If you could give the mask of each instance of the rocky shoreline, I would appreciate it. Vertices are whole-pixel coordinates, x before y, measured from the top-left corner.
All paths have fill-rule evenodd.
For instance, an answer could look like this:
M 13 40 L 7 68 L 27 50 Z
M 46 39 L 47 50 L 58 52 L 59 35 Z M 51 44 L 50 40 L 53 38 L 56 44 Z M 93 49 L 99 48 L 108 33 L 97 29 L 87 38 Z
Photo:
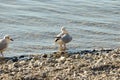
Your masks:
M 11 57 L 0 58 L 0 80 L 120 80 L 120 51 L 119 49 L 115 50 L 113 49 L 109 49 L 105 50 L 104 49 L 100 50 L 84 50 L 79 52 L 71 53 L 73 52 L 66 53 L 68 52 L 56 52 L 49 54 L 31 55 L 23 55 L 19 56 Z

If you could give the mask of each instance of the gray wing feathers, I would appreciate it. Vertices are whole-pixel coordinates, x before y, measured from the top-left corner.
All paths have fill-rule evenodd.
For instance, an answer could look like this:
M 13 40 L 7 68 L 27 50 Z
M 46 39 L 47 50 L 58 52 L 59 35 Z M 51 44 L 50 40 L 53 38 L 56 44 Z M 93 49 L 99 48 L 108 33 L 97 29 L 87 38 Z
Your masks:
M 61 36 L 62 41 L 66 43 L 70 42 L 72 39 L 72 37 L 68 34 L 63 34 L 65 35 Z
M 0 43 L 0 50 L 2 50 L 6 48 L 7 48 L 7 44 L 5 40 L 1 40 Z

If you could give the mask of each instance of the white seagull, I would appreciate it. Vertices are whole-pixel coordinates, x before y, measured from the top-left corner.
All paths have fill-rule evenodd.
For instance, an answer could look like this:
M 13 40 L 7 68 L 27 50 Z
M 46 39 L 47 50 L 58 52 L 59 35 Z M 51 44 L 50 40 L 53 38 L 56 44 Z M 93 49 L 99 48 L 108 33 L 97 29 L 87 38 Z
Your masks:
M 2 56 L 2 58 L 3 56 L 4 58 L 3 51 L 5 51 L 8 46 L 8 43 L 9 45 L 10 41 L 13 41 L 12 37 L 11 39 L 9 35 L 5 35 L 3 39 L 0 39 L 0 52 Z
M 66 44 L 67 43 L 69 43 L 72 39 L 72 38 L 69 34 L 67 30 L 63 27 L 61 29 L 61 33 L 60 33 L 55 37 L 55 41 L 58 45 L 59 43 L 60 49 L 59 47 L 60 51 L 66 50 L 67 49 Z

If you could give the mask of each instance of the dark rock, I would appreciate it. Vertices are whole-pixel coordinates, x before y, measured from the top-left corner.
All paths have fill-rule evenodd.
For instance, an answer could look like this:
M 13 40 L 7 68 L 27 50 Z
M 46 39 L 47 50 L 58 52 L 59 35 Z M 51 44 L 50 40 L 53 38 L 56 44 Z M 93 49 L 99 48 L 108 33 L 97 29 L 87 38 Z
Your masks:
M 28 56 L 20 58 L 19 57 L 19 61 L 22 60 L 23 60 L 27 61 L 32 59 L 32 57 L 26 57 Z
M 97 55 L 99 55 L 99 53 L 94 53 Z
M 84 50 L 80 52 L 82 53 L 81 54 L 93 53 L 92 52 L 91 50 Z
M 47 76 L 46 73 L 42 73 L 41 77 L 44 78 L 48 77 Z
M 18 57 L 13 57 L 12 60 L 13 62 L 17 62 L 18 61 Z
M 23 58 L 27 56 L 24 55 L 20 55 L 22 56 L 19 56 L 19 58 Z
M 103 49 L 102 48 L 101 53 L 104 52 L 108 53 L 114 50 L 112 49 Z
M 57 52 L 53 52 L 53 54 L 57 54 Z
M 42 56 L 43 58 L 47 58 L 47 54 L 43 54 Z

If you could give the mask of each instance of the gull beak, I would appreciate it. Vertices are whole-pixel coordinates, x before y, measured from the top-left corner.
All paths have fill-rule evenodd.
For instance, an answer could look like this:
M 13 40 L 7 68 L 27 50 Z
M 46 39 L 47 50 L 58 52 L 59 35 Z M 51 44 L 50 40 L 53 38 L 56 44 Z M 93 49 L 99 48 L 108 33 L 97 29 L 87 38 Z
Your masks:
M 9 40 L 14 41 L 12 38 Z
M 56 38 L 55 41 L 56 42 L 60 39 Z

